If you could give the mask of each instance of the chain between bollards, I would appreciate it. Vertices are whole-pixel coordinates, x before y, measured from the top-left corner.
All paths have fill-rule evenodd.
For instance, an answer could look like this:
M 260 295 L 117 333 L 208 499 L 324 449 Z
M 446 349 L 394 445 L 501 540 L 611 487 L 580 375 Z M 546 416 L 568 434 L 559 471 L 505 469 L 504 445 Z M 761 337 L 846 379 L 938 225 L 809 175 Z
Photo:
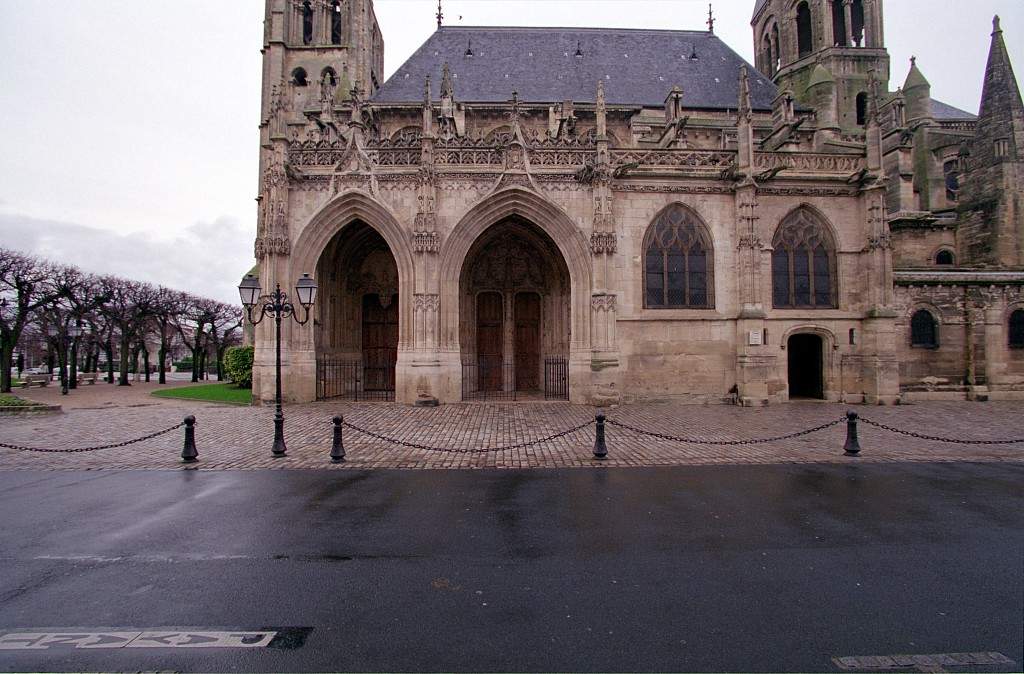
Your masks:
M 845 456 L 857 456 L 861 450 L 859 443 L 858 433 L 858 429 L 857 425 L 859 416 L 857 412 L 852 411 L 848 411 L 846 416 L 847 418 L 847 434 L 844 446 Z
M 595 439 L 593 451 L 594 458 L 598 460 L 604 460 L 607 456 L 607 449 L 605 433 L 605 424 L 606 418 L 602 410 L 598 410 L 595 419 L 596 424 Z
M 333 439 L 330 457 L 332 463 L 340 463 L 345 461 L 345 452 L 342 433 L 343 426 L 343 417 L 340 415 L 333 417 Z
M 183 463 L 195 463 L 198 459 L 198 454 L 195 442 L 195 425 L 196 421 L 194 416 L 190 415 L 184 418 L 185 431 L 184 444 L 181 455 Z

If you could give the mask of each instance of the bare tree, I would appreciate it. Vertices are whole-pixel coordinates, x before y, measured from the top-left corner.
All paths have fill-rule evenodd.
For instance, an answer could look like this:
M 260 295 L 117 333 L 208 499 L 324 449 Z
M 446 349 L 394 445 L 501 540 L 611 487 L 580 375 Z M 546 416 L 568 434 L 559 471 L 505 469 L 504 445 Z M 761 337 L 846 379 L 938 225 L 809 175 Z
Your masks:
M 148 284 L 124 279 L 112 276 L 105 276 L 99 279 L 105 298 L 101 311 L 113 324 L 118 333 L 120 356 L 120 368 L 118 386 L 129 386 L 128 370 L 132 344 L 136 339 L 144 323 L 152 314 L 158 289 Z
M 166 384 L 166 360 L 174 334 L 175 324 L 175 319 L 184 309 L 188 304 L 187 294 L 161 286 L 157 290 L 152 321 L 159 341 L 158 353 L 159 371 L 158 383 Z
M 213 321 L 216 311 L 217 302 L 187 294 L 183 308 L 172 319 L 182 341 L 191 352 L 193 365 L 192 382 L 199 382 L 201 369 L 205 367 L 206 333 L 207 328 Z
M 11 392 L 11 372 L 13 352 L 27 323 L 37 310 L 51 301 L 57 291 L 46 283 L 52 271 L 51 266 L 32 256 L 22 254 L 6 248 L 0 248 L 0 371 L 0 392 Z
M 240 332 L 243 318 L 241 308 L 223 303 L 217 303 L 211 324 L 209 335 L 210 341 L 215 351 L 217 376 L 218 381 L 223 381 L 224 377 L 223 364 L 223 356 L 227 348 L 240 341 Z

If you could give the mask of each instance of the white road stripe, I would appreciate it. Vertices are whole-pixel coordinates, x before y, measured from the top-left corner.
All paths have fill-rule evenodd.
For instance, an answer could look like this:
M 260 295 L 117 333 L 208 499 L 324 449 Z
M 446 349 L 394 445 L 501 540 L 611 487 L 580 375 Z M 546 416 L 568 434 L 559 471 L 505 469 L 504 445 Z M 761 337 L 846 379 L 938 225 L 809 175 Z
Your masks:
M 40 650 L 54 648 L 89 648 L 93 649 L 140 648 L 260 648 L 267 647 L 276 635 L 276 631 L 249 632 L 245 631 L 153 631 L 71 632 L 52 633 L 44 632 L 13 632 L 0 635 L 0 650 Z

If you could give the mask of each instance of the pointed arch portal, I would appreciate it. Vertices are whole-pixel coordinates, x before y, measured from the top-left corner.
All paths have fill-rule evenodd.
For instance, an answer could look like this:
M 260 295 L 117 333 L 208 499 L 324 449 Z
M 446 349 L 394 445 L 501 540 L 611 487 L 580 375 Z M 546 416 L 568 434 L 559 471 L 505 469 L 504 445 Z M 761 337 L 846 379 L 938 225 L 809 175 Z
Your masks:
M 496 378 L 479 380 L 479 371 L 488 363 L 501 363 L 501 390 L 506 391 L 533 385 L 534 362 L 539 364 L 535 372 L 546 392 L 553 386 L 559 398 L 569 397 L 572 389 L 570 360 L 588 358 L 591 345 L 591 305 L 592 271 L 590 246 L 572 219 L 561 209 L 537 193 L 521 187 L 509 187 L 491 194 L 469 210 L 448 236 L 439 259 L 441 302 L 439 335 L 442 349 L 459 357 L 463 367 L 462 393 L 480 389 L 480 383 L 497 389 Z M 502 247 L 516 251 L 502 259 Z M 514 384 L 517 370 L 521 380 Z
M 464 393 L 493 397 L 500 393 L 516 394 L 519 398 L 544 391 L 545 367 L 549 362 L 568 359 L 570 335 L 570 288 L 569 271 L 556 245 L 540 228 L 523 218 L 512 216 L 492 225 L 474 243 L 464 261 L 459 284 L 459 334 Z

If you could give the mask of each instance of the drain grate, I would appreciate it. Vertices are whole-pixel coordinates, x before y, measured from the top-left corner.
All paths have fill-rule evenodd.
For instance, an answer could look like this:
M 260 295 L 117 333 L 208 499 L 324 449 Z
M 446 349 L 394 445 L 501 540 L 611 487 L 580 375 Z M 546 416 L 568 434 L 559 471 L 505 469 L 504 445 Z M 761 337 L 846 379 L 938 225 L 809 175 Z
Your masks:
M 859 656 L 837 657 L 832 660 L 840 669 L 861 671 L 870 670 L 892 670 L 913 668 L 926 672 L 942 672 L 944 667 L 958 667 L 1011 665 L 1015 662 L 998 652 L 974 652 L 970 653 L 953 653 L 918 655 Z

